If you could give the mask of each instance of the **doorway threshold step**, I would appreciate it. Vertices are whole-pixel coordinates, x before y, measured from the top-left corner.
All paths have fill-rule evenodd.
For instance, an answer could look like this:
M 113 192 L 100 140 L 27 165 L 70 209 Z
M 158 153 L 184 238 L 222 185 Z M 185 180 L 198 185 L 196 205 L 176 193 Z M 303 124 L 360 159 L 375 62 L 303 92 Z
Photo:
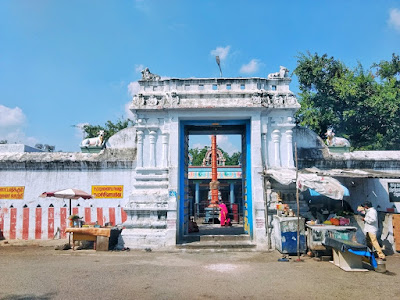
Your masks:
M 243 242 L 250 242 L 250 236 L 246 234 L 242 234 L 244 235 L 200 235 L 200 242 L 218 242 L 222 241 Z
M 185 243 L 175 246 L 179 249 L 186 250 L 204 250 L 227 251 L 250 251 L 255 250 L 257 244 L 254 244 L 249 241 L 221 241 L 217 242 L 213 241 L 202 241 L 200 242 Z

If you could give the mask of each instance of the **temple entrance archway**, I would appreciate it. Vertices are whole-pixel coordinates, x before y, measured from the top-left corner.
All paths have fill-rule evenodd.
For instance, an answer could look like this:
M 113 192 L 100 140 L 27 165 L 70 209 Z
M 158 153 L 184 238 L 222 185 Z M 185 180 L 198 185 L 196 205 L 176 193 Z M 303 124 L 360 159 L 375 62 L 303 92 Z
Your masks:
M 180 180 L 178 219 L 179 229 L 178 242 L 196 241 L 199 236 L 204 235 L 239 235 L 246 234 L 251 237 L 253 232 L 251 190 L 251 168 L 246 167 L 251 165 L 250 156 L 251 143 L 250 138 L 250 120 L 227 120 L 221 121 L 211 120 L 203 121 L 181 121 L 180 126 L 180 146 L 179 176 Z M 221 201 L 227 205 L 229 211 L 229 215 L 232 220 L 232 227 L 222 227 L 211 220 L 205 210 L 209 202 L 207 188 L 210 179 L 204 178 L 193 183 L 193 172 L 189 172 L 190 167 L 189 158 L 189 140 L 197 135 L 239 135 L 241 138 L 241 151 L 240 167 L 235 170 L 237 175 L 235 180 L 230 180 L 223 179 L 223 174 L 219 173 L 218 180 L 221 184 L 220 189 L 221 193 Z M 199 227 L 199 232 L 190 232 L 189 227 L 189 223 L 191 219 L 195 220 Z M 221 171 L 229 169 L 220 167 Z M 231 197 L 233 192 L 235 197 Z

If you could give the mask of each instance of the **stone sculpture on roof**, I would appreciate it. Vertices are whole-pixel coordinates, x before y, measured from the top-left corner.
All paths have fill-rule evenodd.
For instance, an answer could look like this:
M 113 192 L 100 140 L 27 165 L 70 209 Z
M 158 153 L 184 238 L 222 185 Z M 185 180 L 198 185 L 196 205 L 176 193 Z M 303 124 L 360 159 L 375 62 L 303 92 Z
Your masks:
M 150 68 L 145 68 L 145 69 L 141 71 L 142 75 L 142 80 L 150 81 L 153 80 L 157 81 L 161 79 L 161 77 L 159 75 L 151 73 L 149 69 Z
M 326 133 L 324 134 L 327 136 L 326 143 L 329 147 L 350 147 L 350 143 L 347 139 L 340 137 L 335 137 L 335 134 L 332 128 L 328 128 Z
M 289 71 L 290 70 L 283 66 L 280 66 L 280 70 L 279 72 L 271 73 L 268 75 L 268 79 L 283 78 L 288 77 Z

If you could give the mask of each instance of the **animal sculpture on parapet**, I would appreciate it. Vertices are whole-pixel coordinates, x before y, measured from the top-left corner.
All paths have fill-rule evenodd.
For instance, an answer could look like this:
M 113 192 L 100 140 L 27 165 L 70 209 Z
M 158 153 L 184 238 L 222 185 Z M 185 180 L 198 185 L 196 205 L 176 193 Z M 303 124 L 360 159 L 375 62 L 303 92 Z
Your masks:
M 280 66 L 280 70 L 279 72 L 271 73 L 268 75 L 268 79 L 283 78 L 288 77 L 289 71 L 290 70 L 283 66 Z
M 153 80 L 157 81 L 161 79 L 161 77 L 159 75 L 151 73 L 149 69 L 150 68 L 145 68 L 145 69 L 141 71 L 142 75 L 142 80 L 146 80 L 149 81 Z
M 335 134 L 332 128 L 328 128 L 326 133 L 325 134 L 327 138 L 326 139 L 326 144 L 331 147 L 350 147 L 350 143 L 347 139 L 340 137 L 335 137 Z
M 102 146 L 104 142 L 105 132 L 104 130 L 101 130 L 97 133 L 100 134 L 96 137 L 92 138 L 88 138 L 84 139 L 81 143 L 81 147 L 100 147 Z

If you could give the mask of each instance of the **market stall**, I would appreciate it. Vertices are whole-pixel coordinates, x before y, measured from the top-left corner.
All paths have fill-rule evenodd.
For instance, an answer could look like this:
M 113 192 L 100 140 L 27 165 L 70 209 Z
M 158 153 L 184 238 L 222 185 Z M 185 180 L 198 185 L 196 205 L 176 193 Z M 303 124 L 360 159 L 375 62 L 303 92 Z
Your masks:
M 325 240 L 328 235 L 328 232 L 335 232 L 337 237 L 341 237 L 342 239 L 350 241 L 355 240 L 355 234 L 358 228 L 351 226 L 340 226 L 320 224 L 311 224 L 306 224 L 307 248 L 316 256 L 320 256 L 326 254 L 330 255 L 331 251 L 324 245 Z
M 107 251 L 109 247 L 109 240 L 111 233 L 111 228 L 103 228 L 87 227 L 85 228 L 68 228 L 64 231 L 68 233 L 73 233 L 73 243 L 72 247 L 75 251 L 75 241 L 94 241 L 94 250 Z
M 372 267 L 375 269 L 377 268 L 377 263 L 373 252 L 365 245 L 359 243 L 355 241 L 355 237 L 353 233 L 349 234 L 344 234 L 336 231 L 332 231 L 328 230 L 323 245 L 332 249 L 333 257 L 332 263 L 339 267 L 343 270 L 348 271 L 368 271 L 368 269 L 364 268 L 363 262 L 363 258 L 369 258 L 369 261 Z
M 300 253 L 306 253 L 306 243 L 304 223 L 304 218 L 293 217 L 285 216 L 274 216 L 273 221 L 273 225 L 275 229 L 275 241 L 276 249 L 280 252 L 284 254 L 296 254 L 298 249 Z M 298 221 L 299 223 L 299 249 L 297 248 L 298 241 L 297 237 Z

